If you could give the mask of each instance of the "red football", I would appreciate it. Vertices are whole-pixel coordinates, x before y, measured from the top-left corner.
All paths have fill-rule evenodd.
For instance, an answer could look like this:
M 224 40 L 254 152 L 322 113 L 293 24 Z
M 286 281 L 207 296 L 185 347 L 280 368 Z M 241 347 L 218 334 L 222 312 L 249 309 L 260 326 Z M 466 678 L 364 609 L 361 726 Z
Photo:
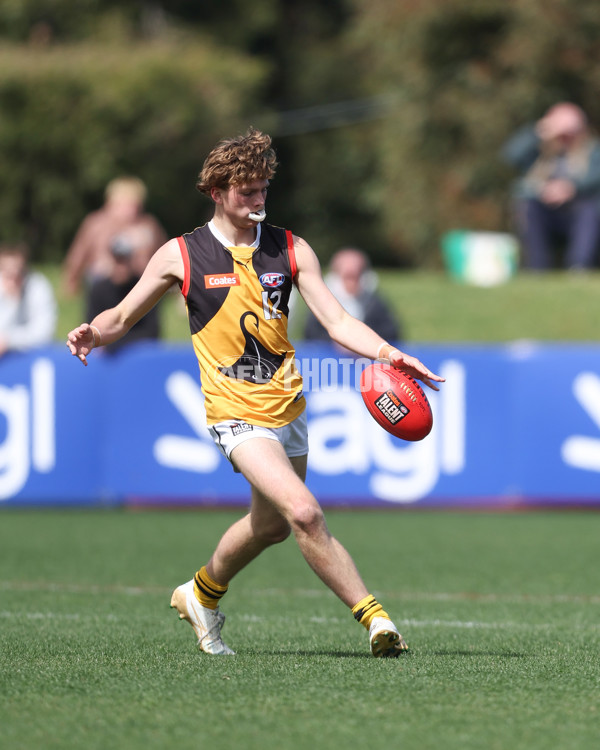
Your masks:
M 382 363 L 374 363 L 365 368 L 361 376 L 361 393 L 367 409 L 380 426 L 393 435 L 408 441 L 419 441 L 426 437 L 432 429 L 433 417 L 430 405 L 424 391 L 417 381 L 401 370 Z

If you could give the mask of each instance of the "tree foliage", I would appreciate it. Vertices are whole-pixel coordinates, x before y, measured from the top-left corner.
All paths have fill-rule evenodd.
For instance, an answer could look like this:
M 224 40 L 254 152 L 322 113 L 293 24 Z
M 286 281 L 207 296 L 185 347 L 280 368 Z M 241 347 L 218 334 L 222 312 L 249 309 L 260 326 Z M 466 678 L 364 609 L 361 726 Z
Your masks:
M 173 235 L 202 222 L 210 207 L 192 189 L 205 152 L 220 138 L 256 125 L 272 133 L 281 163 L 269 200 L 269 217 L 306 237 L 326 259 L 340 244 L 362 244 L 378 263 L 436 265 L 440 234 L 452 228 L 510 229 L 506 195 L 511 173 L 498 157 L 501 145 L 517 126 L 537 117 L 557 99 L 579 102 L 597 125 L 600 121 L 598 97 L 600 20 L 595 0 L 404 0 L 330 0 L 263 0 L 217 3 L 204 0 L 4 0 L 0 6 L 0 203 L 1 239 L 25 237 L 39 259 L 61 258 L 84 214 L 99 205 L 106 181 L 123 172 L 139 174 L 149 185 L 150 206 Z
M 261 63 L 215 49 L 209 42 L 186 44 L 128 45 L 126 49 L 95 44 L 72 44 L 49 49 L 5 49 L 0 56 L 0 192 L 0 220 L 5 240 L 24 234 L 37 258 L 62 257 L 83 215 L 100 204 L 105 184 L 118 174 L 136 174 L 148 183 L 151 208 L 173 231 L 198 224 L 200 212 L 209 208 L 192 189 L 205 153 L 221 135 L 224 121 L 237 122 L 241 110 L 257 91 L 264 73 Z
M 370 58 L 369 79 L 374 90 L 386 89 L 398 91 L 398 110 L 382 122 L 376 145 L 380 191 L 377 201 L 386 234 L 399 252 L 409 252 L 415 262 L 435 262 L 440 235 L 450 228 L 497 229 L 511 228 L 507 211 L 507 170 L 498 157 L 501 145 L 517 126 L 538 118 L 548 106 L 561 99 L 578 102 L 596 123 L 600 123 L 600 107 L 597 98 L 600 17 L 594 0 L 573 3 L 568 0 L 459 0 L 450 4 L 440 0 L 415 0 L 401 3 L 373 0 L 367 4 L 357 3 L 352 37 L 354 45 Z

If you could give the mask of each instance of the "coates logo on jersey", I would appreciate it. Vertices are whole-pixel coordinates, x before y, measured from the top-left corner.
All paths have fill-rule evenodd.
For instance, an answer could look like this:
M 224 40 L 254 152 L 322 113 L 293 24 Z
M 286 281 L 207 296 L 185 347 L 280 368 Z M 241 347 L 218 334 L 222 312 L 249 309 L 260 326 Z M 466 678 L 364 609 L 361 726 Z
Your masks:
M 206 289 L 218 288 L 236 286 L 240 285 L 240 279 L 238 274 L 229 273 L 231 274 L 224 273 L 226 274 L 212 274 L 204 276 L 205 284 Z
M 284 283 L 285 279 L 284 274 L 277 272 L 269 272 L 261 275 L 259 280 L 263 287 L 271 288 L 275 288 L 280 286 Z

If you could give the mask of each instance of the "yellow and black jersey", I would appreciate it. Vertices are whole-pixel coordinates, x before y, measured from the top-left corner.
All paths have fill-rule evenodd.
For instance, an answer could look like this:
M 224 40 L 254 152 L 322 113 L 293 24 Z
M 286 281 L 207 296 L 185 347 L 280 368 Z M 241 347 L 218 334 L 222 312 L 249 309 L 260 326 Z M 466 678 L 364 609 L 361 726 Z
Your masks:
M 185 269 L 182 293 L 185 298 L 193 344 L 199 363 L 208 425 L 231 419 L 240 419 L 259 426 L 277 427 L 288 424 L 305 409 L 301 377 L 295 366 L 295 352 L 287 336 L 288 304 L 296 272 L 292 232 L 263 223 L 258 247 L 236 246 L 226 247 L 215 237 L 208 224 L 178 238 Z

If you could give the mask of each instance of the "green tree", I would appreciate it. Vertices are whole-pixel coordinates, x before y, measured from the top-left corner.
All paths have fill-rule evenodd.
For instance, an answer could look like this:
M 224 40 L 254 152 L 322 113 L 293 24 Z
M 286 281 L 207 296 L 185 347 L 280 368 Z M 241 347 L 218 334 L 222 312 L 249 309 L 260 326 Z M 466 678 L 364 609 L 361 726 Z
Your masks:
M 180 2 L 83 0 L 75 5 L 69 0 L 7 2 L 0 9 L 0 35 L 14 41 L 1 52 L 0 87 L 0 187 L 5 198 L 0 210 L 4 236 L 25 235 L 38 258 L 61 258 L 82 215 L 99 204 L 105 181 L 122 172 L 138 173 L 149 184 L 151 208 L 173 234 L 200 223 L 208 204 L 193 196 L 192 185 L 204 155 L 217 139 L 253 125 L 272 127 L 283 163 L 270 206 L 275 221 L 297 227 L 300 222 L 321 228 L 323 214 L 330 226 L 340 225 L 324 207 L 331 196 L 317 210 L 315 222 L 304 208 L 322 174 L 339 176 L 330 193 L 344 184 L 344 169 L 330 170 L 327 149 L 311 180 L 297 142 L 280 122 L 276 111 L 326 100 L 332 69 L 328 42 L 335 40 L 346 2 L 333 2 L 324 8 L 321 2 L 258 0 L 251 8 L 239 0 L 225 4 Z M 310 54 L 315 45 L 326 51 L 319 56 Z M 320 84 L 308 86 L 306 72 Z
M 150 184 L 150 207 L 173 234 L 201 222 L 209 206 L 193 196 L 193 183 L 203 157 L 216 140 L 255 125 L 272 133 L 282 163 L 269 200 L 270 218 L 306 236 L 325 260 L 340 244 L 362 244 L 380 264 L 436 265 L 440 236 L 450 228 L 511 229 L 507 198 L 511 172 L 498 158 L 501 145 L 517 126 L 536 118 L 552 103 L 565 98 L 581 104 L 595 124 L 600 123 L 597 54 L 600 24 L 596 0 L 406 0 L 330 0 L 257 0 L 250 6 L 241 0 L 224 3 L 156 0 L 2 0 L 0 10 L 0 156 L 0 217 L 3 236 L 26 235 L 38 257 L 61 257 L 82 215 L 99 204 L 105 182 L 119 172 L 134 172 Z
M 398 3 L 387 0 L 373 0 L 365 4 L 358 2 L 349 41 L 370 65 L 363 73 L 366 85 L 373 92 L 395 92 L 398 108 L 382 121 L 375 144 L 379 190 L 375 198 L 387 239 L 397 253 L 408 253 L 415 263 L 436 264 L 440 234 L 451 228 L 494 229 L 510 228 L 507 199 L 508 171 L 499 159 L 499 148 L 515 127 L 540 116 L 548 106 L 558 100 L 572 100 L 585 107 L 593 122 L 599 122 L 597 49 L 600 36 L 600 18 L 595 0 L 573 3 L 568 0 L 460 0 L 450 3 L 440 0 Z
M 200 222 L 205 203 L 194 195 L 193 186 L 204 154 L 223 133 L 223 122 L 239 122 L 240 112 L 258 92 L 266 71 L 258 60 L 217 48 L 206 39 L 190 42 L 184 39 L 146 45 L 69 44 L 41 48 L 5 47 L 0 54 L 0 193 L 0 223 L 4 240 L 22 236 L 31 244 L 36 259 L 62 258 L 83 215 L 100 204 L 105 183 L 119 174 L 137 174 L 148 183 L 151 208 L 172 232 L 180 232 Z

